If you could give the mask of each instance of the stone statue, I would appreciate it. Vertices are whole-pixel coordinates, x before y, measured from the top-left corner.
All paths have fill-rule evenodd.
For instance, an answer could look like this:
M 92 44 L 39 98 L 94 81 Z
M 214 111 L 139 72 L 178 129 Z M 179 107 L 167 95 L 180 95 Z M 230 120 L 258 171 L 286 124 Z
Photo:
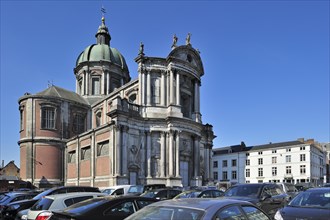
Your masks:
M 142 42 L 140 43 L 139 54 L 143 55 L 144 53 L 144 44 Z
M 173 48 L 177 46 L 176 45 L 178 38 L 175 33 L 173 37 L 173 42 L 171 47 Z
M 186 38 L 186 45 L 191 45 L 190 40 L 191 36 L 191 32 L 190 34 L 189 32 Z

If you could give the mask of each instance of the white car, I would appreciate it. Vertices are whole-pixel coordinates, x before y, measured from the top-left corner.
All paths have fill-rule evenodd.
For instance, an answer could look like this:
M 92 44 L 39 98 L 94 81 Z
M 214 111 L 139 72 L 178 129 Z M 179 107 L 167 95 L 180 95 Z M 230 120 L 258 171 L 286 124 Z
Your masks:
M 82 201 L 92 198 L 105 196 L 108 194 L 96 192 L 78 192 L 76 193 L 57 194 L 46 196 L 41 199 L 33 205 L 30 209 L 27 214 L 27 219 L 30 220 L 34 220 L 38 219 L 39 214 L 41 214 L 41 216 L 44 211 L 50 211 L 61 210 L 69 206 Z
M 109 195 L 124 195 L 128 194 L 129 190 L 133 185 L 115 185 L 117 186 L 108 187 L 110 188 L 105 188 L 100 192 L 105 193 Z

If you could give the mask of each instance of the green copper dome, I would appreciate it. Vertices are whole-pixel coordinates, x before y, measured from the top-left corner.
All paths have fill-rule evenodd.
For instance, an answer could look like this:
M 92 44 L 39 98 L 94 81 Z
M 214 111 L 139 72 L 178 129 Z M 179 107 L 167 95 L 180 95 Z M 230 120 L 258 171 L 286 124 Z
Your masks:
M 101 61 L 101 60 L 110 62 L 117 65 L 121 68 L 127 70 L 128 70 L 128 68 L 125 59 L 117 49 L 109 47 L 109 45 L 105 44 L 95 44 L 88 46 L 78 57 L 76 62 L 76 66 L 83 62 L 89 61 L 90 62 Z

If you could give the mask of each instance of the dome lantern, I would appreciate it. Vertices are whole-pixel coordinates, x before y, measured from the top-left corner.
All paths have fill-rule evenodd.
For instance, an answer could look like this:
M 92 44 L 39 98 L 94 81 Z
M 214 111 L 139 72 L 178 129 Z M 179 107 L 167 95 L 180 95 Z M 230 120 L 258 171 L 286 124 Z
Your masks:
M 102 17 L 102 23 L 99 27 L 97 32 L 95 36 L 97 40 L 97 44 L 103 44 L 110 45 L 111 36 L 110 35 L 108 29 L 105 24 L 105 19 L 106 18 Z

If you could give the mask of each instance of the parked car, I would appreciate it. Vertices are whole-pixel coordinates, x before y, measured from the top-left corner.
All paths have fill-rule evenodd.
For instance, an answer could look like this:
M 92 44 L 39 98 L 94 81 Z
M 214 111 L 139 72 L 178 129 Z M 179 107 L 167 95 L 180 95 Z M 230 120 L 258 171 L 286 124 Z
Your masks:
M 142 209 L 126 218 L 125 220 L 139 220 L 162 219 L 185 220 L 191 220 L 230 219 L 251 219 L 266 220 L 270 220 L 266 213 L 254 205 L 252 203 L 240 200 L 226 199 L 218 198 L 214 199 L 192 198 L 185 199 L 166 200 L 151 204 Z
M 182 192 L 182 191 L 178 189 L 168 188 L 161 188 L 159 189 L 154 189 L 143 193 L 139 196 L 145 197 L 152 198 L 158 199 L 156 200 L 161 200 L 172 199 L 176 196 Z
M 103 193 L 105 193 L 109 195 L 124 195 L 128 194 L 129 189 L 133 186 L 131 185 L 116 185 L 118 186 L 114 186 L 106 188 L 100 191 Z
M 166 188 L 166 185 L 164 184 L 148 184 L 144 185 L 137 185 L 131 186 L 129 190 L 128 189 L 128 194 L 131 195 L 140 195 L 145 192 L 150 190 L 162 188 Z
M 323 187 L 321 188 L 312 188 L 300 193 L 296 197 L 292 199 L 288 205 L 281 209 L 277 211 L 274 217 L 275 220 L 284 220 L 282 219 L 289 220 L 305 219 L 330 220 L 330 187 Z
M 324 187 L 330 187 L 330 183 L 327 183 L 322 186 Z
M 229 188 L 225 193 L 225 198 L 230 198 L 243 200 L 248 201 L 254 204 L 265 212 L 271 217 L 273 217 L 278 209 L 282 208 L 288 203 L 289 197 L 286 193 L 284 193 L 278 185 L 274 183 L 257 183 L 255 184 L 249 183 L 245 184 L 237 184 Z
M 211 189 L 206 189 L 204 190 L 200 189 L 196 189 L 194 190 L 190 190 L 184 191 L 176 196 L 174 199 L 185 198 L 216 198 L 224 196 L 224 192 L 220 191 L 221 190 Z
M 60 194 L 46 196 L 42 198 L 33 205 L 30 209 L 27 214 L 27 219 L 30 220 L 42 220 L 41 215 L 39 219 L 39 214 L 40 214 L 47 210 L 51 211 L 58 210 L 62 210 L 76 203 L 92 198 L 105 196 L 108 195 L 104 193 L 92 192 L 80 192 L 76 193 L 72 193 Z
M 23 210 L 30 209 L 38 200 L 47 195 L 60 194 L 71 192 L 100 192 L 99 188 L 94 187 L 84 186 L 62 186 L 58 187 L 55 187 L 47 190 L 41 193 L 40 193 L 31 199 L 20 200 L 20 201 L 8 203 L 6 207 L 4 207 L 1 213 L 2 214 L 2 218 L 6 220 L 13 220 L 18 213 L 19 212 Z M 27 213 L 27 211 L 24 212 Z
M 297 188 L 296 188 L 294 184 L 289 183 L 285 183 L 281 182 L 283 183 L 277 183 L 285 193 L 289 196 L 289 200 L 290 200 L 296 196 L 299 192 Z
M 61 211 L 53 211 L 53 213 L 48 213 L 50 217 L 49 220 L 88 220 L 92 219 L 103 220 L 120 220 L 124 219 L 138 210 L 150 204 L 159 201 L 156 199 L 137 196 L 108 196 L 101 198 L 95 198 L 84 201 L 73 205 Z
M 0 198 L 0 213 L 9 203 L 26 199 L 30 199 L 37 195 L 39 193 L 35 191 L 13 191 L 1 195 Z

